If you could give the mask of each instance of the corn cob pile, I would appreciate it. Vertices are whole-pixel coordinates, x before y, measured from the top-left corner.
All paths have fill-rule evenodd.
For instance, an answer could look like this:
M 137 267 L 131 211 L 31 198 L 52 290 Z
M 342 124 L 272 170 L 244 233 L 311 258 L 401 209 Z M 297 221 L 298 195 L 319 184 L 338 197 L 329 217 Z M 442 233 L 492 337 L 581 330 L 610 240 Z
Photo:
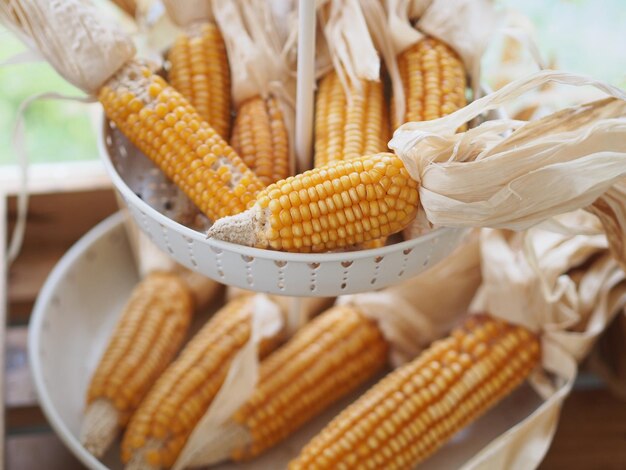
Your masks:
M 306 469 L 371 468 L 410 469 L 431 454 L 464 426 L 482 414 L 518 386 L 538 364 L 540 355 L 539 340 L 524 328 L 482 315 L 471 316 L 447 338 L 437 341 L 417 359 L 391 373 L 340 414 L 303 449 L 299 457 L 290 463 L 289 470 Z

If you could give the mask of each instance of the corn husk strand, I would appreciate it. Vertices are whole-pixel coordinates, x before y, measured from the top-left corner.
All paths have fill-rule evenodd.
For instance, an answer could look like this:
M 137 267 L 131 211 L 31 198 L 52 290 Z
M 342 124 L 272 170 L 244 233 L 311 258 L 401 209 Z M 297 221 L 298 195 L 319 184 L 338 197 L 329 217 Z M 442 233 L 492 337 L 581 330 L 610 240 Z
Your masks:
M 396 365 L 413 358 L 420 350 L 453 324 L 466 310 L 480 281 L 478 239 L 474 237 L 456 252 L 431 270 L 391 289 L 376 293 L 348 296 L 337 305 L 316 317 L 298 331 L 295 336 L 261 364 L 260 381 L 254 392 L 242 407 L 215 432 L 213 440 L 206 440 L 204 458 L 195 462 L 199 465 L 212 464 L 230 458 L 239 461 L 255 457 L 283 440 L 331 404 L 348 394 L 381 371 L 387 360 Z M 445 295 L 451 288 L 459 295 Z
M 213 22 L 214 18 L 211 1 L 183 0 L 163 0 L 163 4 L 171 20 L 179 27 L 183 29 L 187 28 L 197 23 L 202 23 Z

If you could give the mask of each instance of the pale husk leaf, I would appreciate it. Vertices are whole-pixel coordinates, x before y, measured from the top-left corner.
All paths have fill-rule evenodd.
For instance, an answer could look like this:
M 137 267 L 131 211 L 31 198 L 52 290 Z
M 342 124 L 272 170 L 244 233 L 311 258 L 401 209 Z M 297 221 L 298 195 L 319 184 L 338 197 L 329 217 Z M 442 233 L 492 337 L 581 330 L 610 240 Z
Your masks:
M 135 55 L 135 48 L 130 38 L 113 23 L 102 19 L 102 15 L 90 0 L 14 0 L 10 2 L 0 2 L 0 21 L 19 36 L 30 48 L 38 51 L 55 69 L 66 80 L 87 93 L 93 94 L 128 61 Z
M 530 415 L 493 441 L 465 464 L 464 469 L 509 468 L 517 470 L 536 467 L 547 451 L 557 426 L 560 407 L 570 391 L 577 373 L 577 365 L 588 352 L 596 339 L 612 319 L 626 305 L 626 276 L 609 254 L 605 237 L 601 235 L 558 234 L 535 228 L 525 233 L 512 234 L 499 230 L 484 230 L 481 239 L 481 251 L 483 283 L 472 305 L 473 309 L 486 312 L 512 323 L 520 324 L 541 335 L 542 352 L 541 369 L 553 375 L 553 380 L 538 372 L 531 376 L 531 382 L 545 401 Z M 592 215 L 580 211 L 559 217 L 559 222 L 570 227 L 580 227 L 590 232 L 596 231 L 600 222 Z
M 167 10 L 167 14 L 176 25 L 184 29 L 196 23 L 210 22 L 213 21 L 213 14 L 210 0 L 204 0 L 200 1 L 196 0 L 162 0 L 163 4 Z

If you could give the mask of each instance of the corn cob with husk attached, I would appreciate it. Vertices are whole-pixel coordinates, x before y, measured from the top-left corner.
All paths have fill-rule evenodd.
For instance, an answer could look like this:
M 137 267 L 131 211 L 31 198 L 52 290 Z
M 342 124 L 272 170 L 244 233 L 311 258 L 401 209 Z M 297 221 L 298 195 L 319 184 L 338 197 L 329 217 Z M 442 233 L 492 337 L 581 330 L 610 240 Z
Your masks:
M 213 220 L 245 210 L 263 185 L 219 135 L 177 91 L 156 74 L 133 58 L 134 48 L 129 37 L 111 25 L 102 21 L 89 1 L 70 0 L 62 2 L 30 1 L 17 0 L 12 3 L 0 3 L 0 14 L 3 21 L 49 60 L 57 71 L 76 86 L 98 97 L 108 118 L 173 181 L 178 185 L 209 219 Z M 58 49 L 57 44 L 76 45 L 65 50 Z
M 122 442 L 122 460 L 131 468 L 139 469 L 170 468 L 176 461 L 192 432 L 212 404 L 225 379 L 234 358 L 250 339 L 254 310 L 258 307 L 257 296 L 243 293 L 227 302 L 191 340 L 172 364 L 157 381 L 131 419 Z M 261 359 L 278 347 L 285 334 L 284 329 L 274 335 L 261 338 L 258 344 L 258 354 Z M 304 307 L 307 315 L 314 315 L 328 303 L 328 299 L 314 299 Z M 286 317 L 288 301 L 271 297 L 272 308 L 277 308 L 282 316 Z
M 294 431 L 332 404 L 380 372 L 387 362 L 388 345 L 376 323 L 352 306 L 336 306 L 323 313 L 304 326 L 283 346 L 262 362 L 257 386 L 253 394 L 218 434 L 229 437 L 205 444 L 206 458 L 198 464 L 207 465 L 226 459 L 243 460 L 254 457 L 291 435 Z
M 290 470 L 307 469 L 372 468 L 410 469 L 434 452 L 459 430 L 482 414 L 522 383 L 540 360 L 540 346 L 538 338 L 526 329 L 484 315 L 468 316 L 461 328 L 455 329 L 449 337 L 435 342 L 415 360 L 395 370 L 339 415 L 307 445 L 289 466 Z
M 290 176 L 289 135 L 285 124 L 283 112 L 277 99 L 272 97 L 264 98 L 259 95 L 243 102 L 238 108 L 231 139 L 231 144 L 233 148 L 241 157 L 246 165 L 256 174 L 263 184 L 269 185 Z
M 456 52 L 443 42 L 433 37 L 427 37 L 408 48 L 399 54 L 397 59 L 405 97 L 406 112 L 403 120 L 399 121 L 392 102 L 393 129 L 395 129 L 405 122 L 422 121 L 436 119 L 450 114 L 466 105 L 466 72 L 462 61 Z
M 209 2 L 202 3 L 186 0 L 166 0 L 164 3 L 170 17 L 184 30 L 177 38 L 167 54 L 169 63 L 168 80 L 193 106 L 201 117 L 225 140 L 229 139 L 231 118 L 230 101 L 230 72 L 226 50 L 220 30 L 212 19 Z
M 278 34 L 275 14 L 268 2 L 256 0 L 244 0 L 237 2 L 217 2 L 213 4 L 216 21 L 222 30 L 229 56 L 239 58 L 230 63 L 233 78 L 232 91 L 236 114 L 230 143 L 247 165 L 266 186 L 292 175 L 290 139 L 287 123 L 294 119 L 292 102 L 295 102 L 295 63 L 288 60 L 287 38 Z M 280 24 L 284 28 L 290 25 Z
M 285 251 L 318 252 L 342 248 L 378 239 L 400 231 L 410 224 L 418 210 L 418 184 L 409 175 L 401 159 L 390 153 L 382 153 L 340 162 L 306 172 L 271 185 L 259 194 L 254 205 L 242 214 L 217 221 L 208 232 L 208 236 L 244 245 Z
M 164 272 L 153 272 L 136 286 L 119 320 L 108 345 L 90 382 L 87 397 L 87 406 L 81 432 L 81 442 L 94 456 L 101 457 L 121 430 L 125 427 L 132 414 L 148 391 L 178 351 L 186 335 L 193 314 L 194 302 L 192 289 L 177 274 Z

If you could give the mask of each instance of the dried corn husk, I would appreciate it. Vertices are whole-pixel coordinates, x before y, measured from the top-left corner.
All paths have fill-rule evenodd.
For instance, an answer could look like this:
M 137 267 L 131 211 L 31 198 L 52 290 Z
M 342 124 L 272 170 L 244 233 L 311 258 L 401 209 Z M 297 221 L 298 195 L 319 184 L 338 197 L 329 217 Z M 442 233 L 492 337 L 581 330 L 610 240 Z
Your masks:
M 580 211 L 557 217 L 560 227 L 570 227 L 558 234 L 535 227 L 526 233 L 513 233 L 500 230 L 484 230 L 481 239 L 481 250 L 483 283 L 472 305 L 474 310 L 487 312 L 541 334 L 542 348 L 542 369 L 531 376 L 530 381 L 544 402 L 531 414 L 494 440 L 464 465 L 463 469 L 504 468 L 521 470 L 538 466 L 549 446 L 557 425 L 560 407 L 570 391 L 577 373 L 577 365 L 588 352 L 598 336 L 612 319 L 626 304 L 626 276 L 609 254 L 605 235 L 576 235 L 576 231 L 581 228 L 591 233 L 600 230 L 600 223 L 593 215 Z
M 359 79 L 376 81 L 380 80 L 380 60 L 369 31 L 361 6 L 357 0 L 329 0 L 318 9 L 318 17 L 333 66 L 340 80 L 349 99 L 350 95 L 350 86 L 360 89 Z
M 559 214 L 594 204 L 592 211 L 600 212 L 605 227 L 612 223 L 617 227 L 624 225 L 623 190 L 623 180 L 626 176 L 626 93 L 614 87 L 588 78 L 561 72 L 543 71 L 512 83 L 450 115 L 433 121 L 405 124 L 396 131 L 390 145 L 403 160 L 411 176 L 420 182 L 420 201 L 429 222 L 435 225 L 503 228 L 523 230 Z M 530 123 L 501 119 L 489 121 L 465 132 L 456 133 L 457 128 L 486 111 L 494 108 L 550 81 L 573 85 L 592 85 L 613 98 L 567 109 Z M 618 236 L 613 234 L 608 237 L 616 252 L 624 252 L 624 247 Z M 607 193 L 617 182 L 621 185 Z
M 168 15 L 176 25 L 182 28 L 187 28 L 195 23 L 199 23 L 213 21 L 213 15 L 211 2 L 207 1 L 187 0 L 162 0 L 163 4 L 167 11 Z
M 118 69 L 135 55 L 135 49 L 131 39 L 111 22 L 101 21 L 101 14 L 90 0 L 51 0 L 47 2 L 18 0 L 9 2 L 0 2 L 0 21 L 17 35 L 29 48 L 38 50 L 66 80 L 87 93 L 92 94 L 106 82 Z

